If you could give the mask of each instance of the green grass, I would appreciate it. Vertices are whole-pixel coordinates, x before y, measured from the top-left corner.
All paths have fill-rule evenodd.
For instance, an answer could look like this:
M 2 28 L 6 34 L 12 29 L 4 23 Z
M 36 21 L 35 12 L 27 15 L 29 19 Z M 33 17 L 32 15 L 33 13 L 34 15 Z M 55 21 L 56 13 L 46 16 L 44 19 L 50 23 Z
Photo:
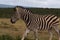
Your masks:
M 14 40 L 11 36 L 7 35 L 0 35 L 0 40 Z
M 21 37 L 19 35 L 15 37 L 13 37 L 9 35 L 0 35 L 0 40 L 21 40 Z M 46 38 L 40 38 L 40 40 L 48 40 L 48 38 L 44 37 Z M 33 40 L 35 39 L 31 39 L 25 38 L 25 40 Z M 55 38 L 51 39 L 54 40 L 58 40 Z
M 19 35 L 15 37 L 15 38 L 9 35 L 0 35 L 0 40 L 21 40 L 21 37 Z M 31 40 L 33 39 L 29 39 L 25 38 L 25 40 Z

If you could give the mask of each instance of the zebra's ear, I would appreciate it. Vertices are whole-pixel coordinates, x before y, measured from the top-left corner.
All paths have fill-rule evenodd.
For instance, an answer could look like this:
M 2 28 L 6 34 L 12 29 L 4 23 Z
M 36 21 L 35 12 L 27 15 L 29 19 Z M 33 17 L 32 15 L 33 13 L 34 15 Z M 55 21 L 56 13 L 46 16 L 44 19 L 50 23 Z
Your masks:
M 16 9 L 16 12 L 15 12 L 18 16 L 18 18 L 20 18 L 19 7 L 14 8 Z
M 18 7 L 16 7 L 15 10 L 18 11 Z
M 15 10 L 17 13 L 18 15 L 19 13 L 19 8 L 17 7 L 16 6 Z

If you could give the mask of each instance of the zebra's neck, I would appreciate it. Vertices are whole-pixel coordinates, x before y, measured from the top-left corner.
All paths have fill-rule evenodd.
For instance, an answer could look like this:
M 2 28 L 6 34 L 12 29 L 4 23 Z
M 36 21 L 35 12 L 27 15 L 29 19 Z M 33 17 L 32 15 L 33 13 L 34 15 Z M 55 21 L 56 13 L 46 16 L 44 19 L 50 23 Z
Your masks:
M 29 26 L 31 22 L 30 19 L 30 14 L 23 14 L 21 17 L 24 22 L 25 22 L 27 26 Z
M 24 10 L 25 13 L 31 14 L 33 13 L 29 10 L 25 9 Z
M 29 19 L 29 15 L 33 14 L 28 10 L 27 9 L 23 9 L 23 12 L 21 13 L 21 17 L 24 21 L 28 21 Z
M 29 14 L 22 13 L 21 18 L 22 20 L 27 21 L 29 20 Z
M 30 16 L 32 13 L 28 10 L 26 9 L 22 9 L 22 12 L 18 12 L 21 14 L 21 19 L 27 23 L 29 22 Z

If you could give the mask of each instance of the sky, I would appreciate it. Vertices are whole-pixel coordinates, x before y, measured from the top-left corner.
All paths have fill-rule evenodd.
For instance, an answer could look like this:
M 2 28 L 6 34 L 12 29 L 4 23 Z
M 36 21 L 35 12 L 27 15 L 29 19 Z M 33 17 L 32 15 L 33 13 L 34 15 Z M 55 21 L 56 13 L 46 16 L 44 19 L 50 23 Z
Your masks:
M 45 8 L 60 8 L 60 0 L 0 0 L 0 4 L 12 5 L 16 6 L 16 5 L 20 6 L 33 7 L 38 7 L 42 8 L 40 7 Z

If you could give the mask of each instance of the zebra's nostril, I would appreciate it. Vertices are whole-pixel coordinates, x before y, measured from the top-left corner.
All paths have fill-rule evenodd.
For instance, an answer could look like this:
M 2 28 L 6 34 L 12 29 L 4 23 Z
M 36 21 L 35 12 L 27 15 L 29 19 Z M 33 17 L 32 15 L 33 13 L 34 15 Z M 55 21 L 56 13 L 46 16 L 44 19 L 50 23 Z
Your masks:
M 12 20 L 12 19 L 10 20 L 12 24 L 16 23 L 13 21 Z

